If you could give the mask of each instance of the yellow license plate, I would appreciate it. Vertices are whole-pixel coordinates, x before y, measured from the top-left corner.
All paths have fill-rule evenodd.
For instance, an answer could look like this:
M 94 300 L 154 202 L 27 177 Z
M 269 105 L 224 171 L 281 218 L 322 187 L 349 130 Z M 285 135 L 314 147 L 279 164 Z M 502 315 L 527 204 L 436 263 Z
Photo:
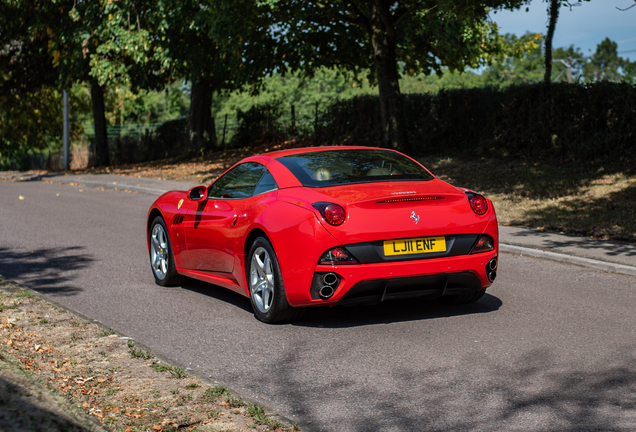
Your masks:
M 415 238 L 395 240 L 384 241 L 384 250 L 385 256 L 405 255 L 438 252 L 446 252 L 446 246 L 445 237 L 426 237 L 424 238 Z

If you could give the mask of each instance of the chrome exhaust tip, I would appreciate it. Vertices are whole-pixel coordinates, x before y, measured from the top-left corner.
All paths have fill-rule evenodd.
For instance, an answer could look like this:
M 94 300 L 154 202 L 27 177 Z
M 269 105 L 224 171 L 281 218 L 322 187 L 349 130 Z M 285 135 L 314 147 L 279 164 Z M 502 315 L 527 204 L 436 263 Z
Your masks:
M 497 268 L 497 260 L 498 259 L 494 258 L 492 259 L 491 259 L 487 266 L 488 269 L 492 271 L 495 271 Z
M 334 273 L 326 273 L 322 278 L 322 282 L 326 285 L 331 286 L 337 283 L 338 282 L 338 278 L 336 274 Z
M 487 273 L 488 278 L 489 282 L 493 283 L 495 279 L 497 275 L 497 273 L 495 271 L 491 271 Z
M 329 285 L 324 285 L 326 286 L 321 287 L 318 293 L 320 297 L 320 298 L 325 299 L 332 297 L 335 291 L 333 287 Z
M 486 271 L 487 277 L 490 283 L 494 282 L 495 279 L 497 275 L 496 271 L 498 263 L 496 258 L 492 258 L 488 263 L 486 266 Z

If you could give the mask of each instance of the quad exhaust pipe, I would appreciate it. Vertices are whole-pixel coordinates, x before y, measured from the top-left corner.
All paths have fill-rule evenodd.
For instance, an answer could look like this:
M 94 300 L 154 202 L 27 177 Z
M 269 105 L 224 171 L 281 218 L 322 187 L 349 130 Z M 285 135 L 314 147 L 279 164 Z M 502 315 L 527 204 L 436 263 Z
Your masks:
M 489 262 L 486 267 L 486 272 L 489 282 L 493 283 L 497 275 L 496 271 L 498 263 L 496 258 L 492 258 Z
M 334 284 L 335 286 L 338 282 L 338 276 L 334 273 L 329 272 L 323 275 L 321 279 L 324 285 L 319 289 L 318 294 L 321 298 L 326 299 L 332 297 L 335 292 Z
M 318 291 L 319 295 L 322 299 L 327 299 L 333 296 L 334 292 L 335 292 L 332 286 L 324 286 L 320 288 L 319 293 Z

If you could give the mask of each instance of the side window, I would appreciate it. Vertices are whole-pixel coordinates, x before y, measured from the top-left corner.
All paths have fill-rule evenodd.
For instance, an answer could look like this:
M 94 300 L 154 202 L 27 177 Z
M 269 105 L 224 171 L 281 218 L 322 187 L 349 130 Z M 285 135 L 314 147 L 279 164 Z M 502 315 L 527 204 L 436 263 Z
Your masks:
M 252 195 L 258 195 L 270 191 L 277 190 L 278 188 L 277 184 L 272 174 L 266 169 L 261 179 L 258 183 Z
M 230 171 L 211 185 L 208 190 L 208 198 L 215 199 L 238 199 L 247 198 L 253 195 L 254 189 L 266 170 L 264 166 L 257 163 L 249 162 L 239 165 Z

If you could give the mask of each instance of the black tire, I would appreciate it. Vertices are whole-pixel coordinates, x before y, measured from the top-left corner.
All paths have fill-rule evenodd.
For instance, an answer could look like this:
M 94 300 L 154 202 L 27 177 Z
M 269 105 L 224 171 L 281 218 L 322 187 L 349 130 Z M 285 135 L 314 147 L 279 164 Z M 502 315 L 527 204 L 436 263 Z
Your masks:
M 443 301 L 447 304 L 457 305 L 460 304 L 467 304 L 476 302 L 482 298 L 486 292 L 486 289 L 482 289 L 480 290 L 471 292 L 460 295 L 454 296 L 443 297 Z
M 263 237 L 258 237 L 251 246 L 245 265 L 246 278 L 250 295 L 250 299 L 256 318 L 266 323 L 290 322 L 300 318 L 304 312 L 304 308 L 294 308 L 289 305 L 286 298 L 282 275 L 276 255 L 269 241 Z
M 165 222 L 161 216 L 157 216 L 153 221 L 148 232 L 150 248 L 149 252 L 152 272 L 156 283 L 161 286 L 169 287 L 182 285 L 185 278 L 177 273 L 174 258 L 173 251 Z

